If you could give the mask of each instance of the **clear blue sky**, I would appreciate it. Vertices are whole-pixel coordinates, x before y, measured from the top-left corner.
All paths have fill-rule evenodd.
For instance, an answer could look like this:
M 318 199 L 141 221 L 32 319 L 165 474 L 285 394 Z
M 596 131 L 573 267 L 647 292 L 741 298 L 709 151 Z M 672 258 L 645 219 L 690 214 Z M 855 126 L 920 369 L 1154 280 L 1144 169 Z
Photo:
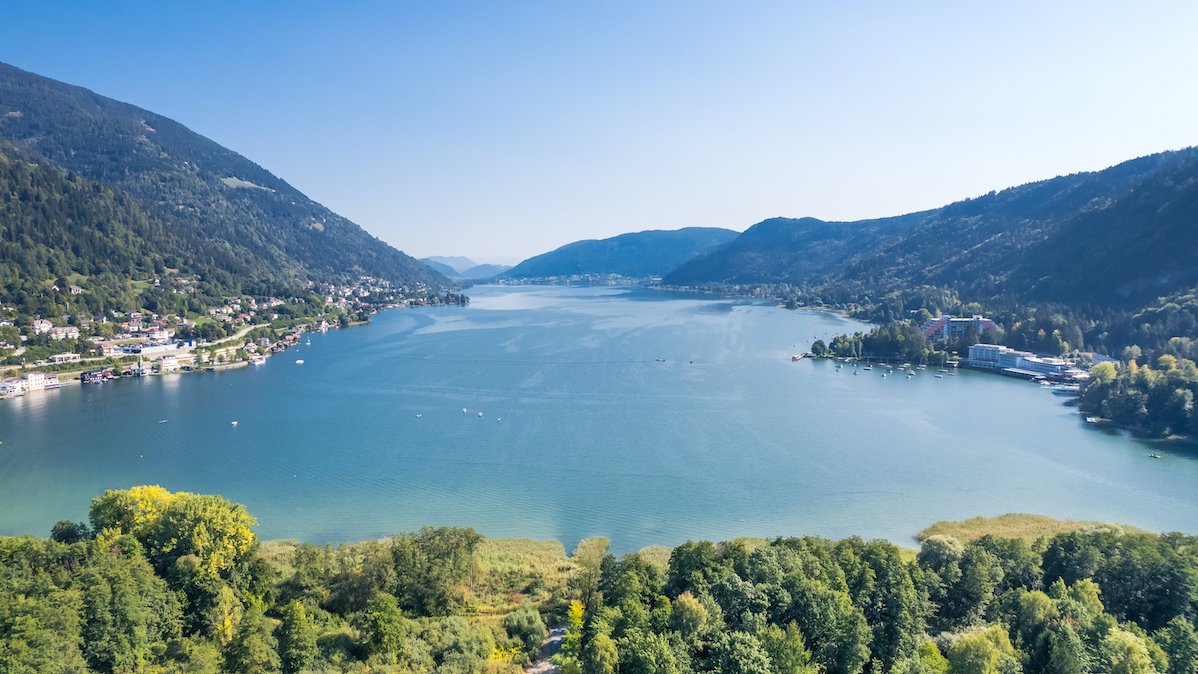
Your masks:
M 701 225 L 742 229 L 771 216 L 855 219 L 904 213 L 1055 175 L 1097 169 L 1140 155 L 1198 144 L 1198 2 L 924 2 L 920 3 L 658 2 L 606 0 L 602 2 L 60 2 L 7 2 L 0 19 L 0 60 L 167 115 L 254 160 L 314 198 L 412 255 L 464 255 L 482 261 L 519 259 L 582 238 L 600 238 L 628 231 Z

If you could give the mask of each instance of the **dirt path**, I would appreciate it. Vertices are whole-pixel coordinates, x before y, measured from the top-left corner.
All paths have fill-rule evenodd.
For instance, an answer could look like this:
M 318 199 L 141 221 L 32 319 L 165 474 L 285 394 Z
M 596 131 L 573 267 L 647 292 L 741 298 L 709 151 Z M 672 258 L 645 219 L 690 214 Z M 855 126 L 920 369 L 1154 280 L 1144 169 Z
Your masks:
M 524 670 L 526 674 L 558 674 L 559 670 L 557 666 L 551 663 L 549 659 L 552 655 L 556 654 L 561 647 L 562 642 L 566 629 L 562 626 L 551 628 L 548 636 L 543 642 L 539 659 L 527 666 Z

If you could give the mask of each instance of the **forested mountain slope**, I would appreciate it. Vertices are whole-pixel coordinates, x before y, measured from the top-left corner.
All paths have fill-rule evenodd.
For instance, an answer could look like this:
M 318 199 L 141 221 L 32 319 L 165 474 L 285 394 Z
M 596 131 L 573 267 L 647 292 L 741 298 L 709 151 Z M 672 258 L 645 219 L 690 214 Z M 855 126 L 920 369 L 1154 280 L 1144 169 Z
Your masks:
M 87 292 L 80 296 L 94 312 L 117 305 L 132 304 L 129 280 L 159 277 L 169 268 L 203 278 L 202 286 L 213 294 L 234 291 L 239 285 L 233 277 L 248 270 L 227 248 L 214 246 L 186 228 L 179 229 L 123 191 L 37 161 L 11 145 L 0 140 L 0 301 L 14 306 L 23 314 L 57 316 L 64 310 L 53 301 L 69 292 L 68 283 L 47 281 L 51 279 L 69 279 L 86 287 Z
M 527 259 L 501 275 L 504 278 L 536 278 L 582 274 L 617 274 L 628 277 L 640 278 L 662 275 L 694 256 L 738 236 L 735 231 L 717 228 L 690 227 L 677 230 L 651 230 L 625 234 L 601 240 L 584 240 L 565 245 L 553 251 Z
M 827 222 L 812 218 L 771 218 L 755 225 L 734 240 L 687 261 L 666 276 L 664 282 L 677 285 L 692 285 L 710 282 L 739 283 L 767 283 L 792 282 L 796 279 L 823 278 L 834 272 L 846 259 L 850 259 L 856 252 L 898 235 L 916 223 L 923 213 L 893 218 L 858 222 Z
M 37 158 L 128 192 L 181 238 L 198 237 L 208 241 L 210 257 L 237 261 L 233 273 L 262 277 L 299 277 L 321 280 L 347 279 L 366 274 L 404 285 L 447 283 L 444 277 L 365 232 L 355 224 L 311 200 L 264 168 L 167 118 L 83 89 L 0 64 L 0 136 Z
M 1169 293 L 1198 280 L 1192 272 L 1198 229 L 1195 225 L 1195 163 L 1198 153 L 1193 148 L 1135 159 L 1101 171 L 1069 175 L 1010 188 L 929 211 L 880 220 L 845 223 L 776 219 L 757 224 L 736 240 L 683 265 L 663 279 L 669 285 L 696 285 L 706 283 L 783 283 L 806 287 L 835 286 L 840 290 L 872 295 L 921 286 L 944 286 L 976 300 L 1001 296 L 1040 301 L 1078 301 L 1121 304 Z M 1102 269 L 1096 285 L 1094 269 Z

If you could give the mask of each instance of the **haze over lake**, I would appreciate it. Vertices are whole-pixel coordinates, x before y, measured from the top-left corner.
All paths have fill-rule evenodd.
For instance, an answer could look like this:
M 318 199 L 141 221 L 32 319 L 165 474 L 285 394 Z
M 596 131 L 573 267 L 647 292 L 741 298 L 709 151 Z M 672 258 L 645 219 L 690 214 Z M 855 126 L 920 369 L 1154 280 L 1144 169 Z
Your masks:
M 862 325 L 830 313 L 781 310 L 767 303 L 689 298 L 629 288 L 476 287 L 469 306 L 395 310 L 376 316 L 370 326 L 321 334 L 258 367 L 215 373 L 155 377 L 62 389 L 0 402 L 0 534 L 46 534 L 58 519 L 85 519 L 89 500 L 105 490 L 155 483 L 173 491 L 216 493 L 243 504 L 258 518 L 260 537 L 340 542 L 383 536 L 427 524 L 472 526 L 485 535 L 560 539 L 570 548 L 581 536 L 606 535 L 618 551 L 701 538 L 818 534 L 837 538 L 856 534 L 908 543 L 915 532 L 936 520 L 1015 512 L 1122 522 L 1154 530 L 1198 531 L 1198 455 L 1088 428 L 1062 399 L 1025 382 L 970 371 L 937 379 L 930 370 L 911 378 L 837 368 L 832 361 L 790 361 L 791 354 Z

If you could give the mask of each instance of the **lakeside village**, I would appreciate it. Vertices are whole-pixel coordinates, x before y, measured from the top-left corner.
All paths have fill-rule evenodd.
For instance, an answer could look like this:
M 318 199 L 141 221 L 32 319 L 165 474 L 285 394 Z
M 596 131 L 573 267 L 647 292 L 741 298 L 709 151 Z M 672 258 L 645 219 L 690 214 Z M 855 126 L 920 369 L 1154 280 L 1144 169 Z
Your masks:
M 464 295 L 452 293 L 441 294 L 428 288 L 393 288 L 387 280 L 363 277 L 350 286 L 308 282 L 309 298 L 232 296 L 223 305 L 206 307 L 206 315 L 186 318 L 173 314 L 160 315 L 146 311 L 110 311 L 96 316 L 63 316 L 53 320 L 39 317 L 21 324 L 13 307 L 0 307 L 0 399 L 81 383 L 99 383 L 125 377 L 217 370 L 265 363 L 267 358 L 299 344 L 304 333 L 368 323 L 369 316 L 385 309 L 468 302 Z M 52 347 L 68 347 L 60 353 L 44 353 Z
M 1002 345 L 979 342 L 969 345 L 966 357 L 949 359 L 945 364 L 952 368 L 963 366 L 1041 383 L 1060 395 L 1078 395 L 1082 385 L 1089 379 L 1090 373 L 1071 361 L 1054 356 L 1023 351 Z M 925 339 L 932 342 L 957 343 L 971 335 L 982 337 L 995 334 L 998 326 L 991 320 L 982 316 L 958 317 L 944 315 L 927 321 L 918 328 Z M 1091 363 L 1114 362 L 1113 358 L 1094 353 L 1083 354 Z M 791 360 L 798 360 L 804 357 L 835 357 L 832 352 L 822 354 L 806 353 L 794 356 Z M 868 363 L 875 360 L 890 368 L 885 359 L 866 357 L 853 359 L 841 357 L 841 361 L 864 360 Z M 900 367 L 910 376 L 915 373 L 910 364 L 905 363 Z M 947 369 L 940 369 L 936 376 L 952 373 Z M 864 370 L 873 370 L 872 365 L 867 364 Z M 925 365 L 919 364 L 918 369 L 925 369 Z

